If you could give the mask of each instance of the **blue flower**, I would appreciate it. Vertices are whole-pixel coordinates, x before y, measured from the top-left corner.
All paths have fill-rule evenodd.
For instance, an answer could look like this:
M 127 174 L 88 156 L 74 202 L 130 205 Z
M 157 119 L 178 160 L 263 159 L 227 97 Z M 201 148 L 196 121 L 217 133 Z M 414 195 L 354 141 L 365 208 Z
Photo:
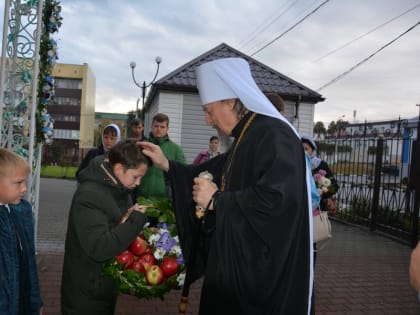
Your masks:
M 156 247 L 160 247 L 166 251 L 169 251 L 172 247 L 176 245 L 176 240 L 170 236 L 169 232 L 164 232 L 159 239 L 156 244 Z
M 182 253 L 177 257 L 177 261 L 179 265 L 184 265 L 185 263 L 185 261 L 184 261 Z
M 168 229 L 168 224 L 164 222 L 162 223 L 158 223 L 157 226 L 158 228 L 167 229 Z

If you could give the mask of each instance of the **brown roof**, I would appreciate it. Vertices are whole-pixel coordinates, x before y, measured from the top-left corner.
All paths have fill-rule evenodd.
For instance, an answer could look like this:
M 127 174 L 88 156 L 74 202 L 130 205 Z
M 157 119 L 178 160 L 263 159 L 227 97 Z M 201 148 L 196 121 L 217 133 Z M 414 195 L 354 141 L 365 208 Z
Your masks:
M 231 47 L 224 43 L 219 45 L 166 75 L 154 83 L 147 98 L 146 109 L 158 90 L 173 90 L 199 93 L 196 87 L 195 68 L 201 64 L 212 60 L 229 57 L 241 57 L 248 61 L 250 65 L 252 74 L 257 84 L 264 93 L 276 93 L 282 96 L 283 99 L 288 100 L 297 101 L 300 95 L 302 101 L 314 103 L 325 100 L 320 94 L 293 80 L 271 68 Z

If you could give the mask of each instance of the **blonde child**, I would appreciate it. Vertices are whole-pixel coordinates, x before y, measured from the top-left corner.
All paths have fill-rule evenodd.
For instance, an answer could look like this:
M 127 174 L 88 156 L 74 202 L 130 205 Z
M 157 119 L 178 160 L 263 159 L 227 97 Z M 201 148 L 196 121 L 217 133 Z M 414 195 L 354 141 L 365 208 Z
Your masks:
M 34 219 L 30 203 L 22 199 L 27 189 L 26 184 L 26 179 L 29 172 L 29 166 L 25 159 L 6 149 L 0 147 L 0 314 L 42 314 L 42 303 L 40 292 L 35 250 L 34 229 Z

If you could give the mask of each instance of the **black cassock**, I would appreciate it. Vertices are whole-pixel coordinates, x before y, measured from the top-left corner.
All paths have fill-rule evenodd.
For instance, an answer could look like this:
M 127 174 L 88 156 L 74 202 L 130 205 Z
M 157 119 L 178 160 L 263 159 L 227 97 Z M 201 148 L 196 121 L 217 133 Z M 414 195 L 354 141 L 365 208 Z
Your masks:
M 234 143 L 229 151 L 200 165 L 184 165 L 171 161 L 168 175 L 173 191 L 174 205 L 181 244 L 185 256 L 188 261 L 196 224 L 201 224 L 200 246 L 194 269 L 195 279 L 204 275 L 200 304 L 200 314 L 259 314 L 307 314 L 308 305 L 310 266 L 309 215 L 307 199 L 305 156 L 301 142 L 290 128 L 283 122 L 277 119 L 257 114 L 239 143 L 233 156 L 230 171 L 226 170 L 232 155 Z M 217 200 L 215 211 L 209 211 L 202 225 L 194 216 L 195 205 L 192 200 L 192 179 L 204 170 L 212 173 L 219 188 L 221 187 L 221 174 L 227 174 L 226 187 Z M 236 142 L 250 115 L 249 112 L 233 130 L 232 135 Z

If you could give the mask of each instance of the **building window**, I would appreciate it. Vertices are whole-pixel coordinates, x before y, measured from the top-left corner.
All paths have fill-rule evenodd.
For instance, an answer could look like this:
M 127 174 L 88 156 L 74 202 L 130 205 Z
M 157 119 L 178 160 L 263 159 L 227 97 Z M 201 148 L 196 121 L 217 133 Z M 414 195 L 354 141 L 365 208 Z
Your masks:
M 82 89 L 82 80 L 80 79 L 69 79 L 59 78 L 55 78 L 55 83 L 57 88 L 77 89 L 80 90 Z
M 78 122 L 80 121 L 80 117 L 76 115 L 60 114 L 55 114 L 51 116 L 57 123 L 58 121 L 65 122 Z
M 57 139 L 66 139 L 79 140 L 80 136 L 80 131 L 78 130 L 60 129 L 54 129 L 54 135 L 53 137 Z
M 57 96 L 58 97 L 54 97 L 53 101 L 54 105 L 68 105 L 79 106 L 81 105 L 81 101 L 80 98 L 67 97 Z

